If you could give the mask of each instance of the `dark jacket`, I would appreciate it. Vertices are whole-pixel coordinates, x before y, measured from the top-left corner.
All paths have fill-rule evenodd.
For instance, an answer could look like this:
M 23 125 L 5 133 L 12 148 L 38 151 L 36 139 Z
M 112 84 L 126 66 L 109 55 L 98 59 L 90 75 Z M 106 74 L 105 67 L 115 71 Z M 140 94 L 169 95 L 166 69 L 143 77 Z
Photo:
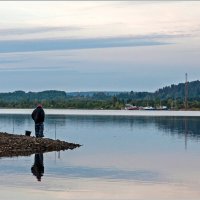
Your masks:
M 34 120 L 36 124 L 39 123 L 43 123 L 45 118 L 45 114 L 43 108 L 41 107 L 37 107 L 32 113 L 32 119 Z

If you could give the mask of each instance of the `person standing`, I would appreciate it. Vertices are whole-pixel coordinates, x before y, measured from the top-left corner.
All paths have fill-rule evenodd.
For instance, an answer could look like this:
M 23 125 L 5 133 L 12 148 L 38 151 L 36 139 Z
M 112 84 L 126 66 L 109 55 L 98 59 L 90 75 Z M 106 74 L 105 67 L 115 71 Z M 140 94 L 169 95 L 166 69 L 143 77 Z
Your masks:
M 43 109 L 41 104 L 39 104 L 36 109 L 33 110 L 35 111 L 33 111 L 31 116 L 35 123 L 35 136 L 38 137 L 44 137 L 43 130 L 44 132 L 44 125 L 45 113 Z

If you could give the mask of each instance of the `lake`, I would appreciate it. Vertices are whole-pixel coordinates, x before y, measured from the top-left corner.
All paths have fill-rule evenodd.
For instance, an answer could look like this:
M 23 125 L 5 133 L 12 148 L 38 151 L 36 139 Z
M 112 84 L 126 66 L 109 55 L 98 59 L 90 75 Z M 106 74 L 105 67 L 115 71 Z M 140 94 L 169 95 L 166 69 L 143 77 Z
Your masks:
M 50 200 L 187 200 L 200 200 L 200 117 L 199 112 L 180 112 L 176 113 L 169 111 L 154 113 L 150 111 L 145 112 L 113 111 L 103 111 L 51 110 L 46 110 L 47 114 L 45 124 L 45 137 L 64 140 L 70 142 L 82 144 L 81 148 L 58 152 L 45 153 L 42 155 L 34 155 L 27 157 L 0 158 L 0 167 L 1 179 L 0 183 L 1 199 L 6 200 L 17 200 L 26 199 L 33 200 L 37 199 Z M 34 136 L 34 125 L 30 116 L 31 110 L 12 110 L 0 109 L 0 131 L 5 132 L 19 134 L 24 134 L 25 130 L 30 130 Z M 43 166 L 38 173 L 35 167 L 39 157 L 43 157 Z

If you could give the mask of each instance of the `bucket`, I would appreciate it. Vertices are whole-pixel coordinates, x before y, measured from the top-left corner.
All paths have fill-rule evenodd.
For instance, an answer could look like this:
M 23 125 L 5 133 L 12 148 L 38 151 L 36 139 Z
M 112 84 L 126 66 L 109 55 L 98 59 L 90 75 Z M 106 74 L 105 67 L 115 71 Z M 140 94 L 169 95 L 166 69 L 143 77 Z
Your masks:
M 25 133 L 26 136 L 30 136 L 31 135 L 31 131 L 26 130 Z

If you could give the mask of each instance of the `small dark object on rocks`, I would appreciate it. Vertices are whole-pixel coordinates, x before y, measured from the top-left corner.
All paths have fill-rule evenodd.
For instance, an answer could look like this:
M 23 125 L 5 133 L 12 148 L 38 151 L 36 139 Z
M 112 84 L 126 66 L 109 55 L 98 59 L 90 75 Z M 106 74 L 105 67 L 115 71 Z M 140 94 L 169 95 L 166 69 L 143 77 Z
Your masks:
M 26 130 L 25 133 L 26 136 L 30 136 L 31 135 L 31 131 Z
M 42 153 L 54 151 L 58 151 L 72 149 L 76 148 L 81 146 L 81 145 L 58 140 L 55 140 L 47 138 L 37 138 L 32 136 L 20 135 L 13 134 L 3 133 L 0 132 L 0 157 L 4 157 L 23 156 L 29 156 L 32 154 L 38 153 Z

